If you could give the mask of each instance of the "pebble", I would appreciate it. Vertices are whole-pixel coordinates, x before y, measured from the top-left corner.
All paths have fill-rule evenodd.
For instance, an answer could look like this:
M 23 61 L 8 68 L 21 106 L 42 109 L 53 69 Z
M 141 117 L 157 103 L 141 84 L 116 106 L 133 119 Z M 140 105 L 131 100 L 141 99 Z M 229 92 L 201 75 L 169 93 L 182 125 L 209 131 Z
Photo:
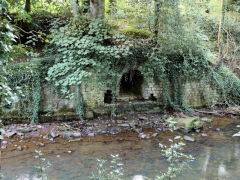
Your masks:
M 59 136 L 60 135 L 53 131 L 50 131 L 50 134 L 52 138 L 55 138 Z
M 158 133 L 154 133 L 153 135 L 152 133 L 152 137 L 157 137 L 158 135 Z
M 1 148 L 2 149 L 6 149 L 8 147 L 6 145 L 2 145 Z
M 194 130 L 198 133 L 200 133 L 201 130 L 199 129 Z
M 212 120 L 207 118 L 201 118 L 201 121 L 209 123 L 213 121 Z
M 15 136 L 16 134 L 16 132 L 9 132 L 5 133 L 5 135 L 7 138 L 11 138 Z
M 238 128 L 240 128 L 240 125 L 235 126 Z
M 18 146 L 17 149 L 18 151 L 22 151 L 24 149 L 20 146 Z
M 43 127 L 41 125 L 37 125 L 37 128 L 40 129 Z
M 147 122 L 148 118 L 144 116 L 140 116 L 139 119 L 140 120 L 146 120 Z
M 179 131 L 185 134 L 189 134 L 190 131 L 186 129 L 180 128 Z
M 93 137 L 95 136 L 95 133 L 89 133 L 88 136 Z
M 192 142 L 194 142 L 196 140 L 192 137 L 188 136 L 184 136 L 184 140 Z
M 240 137 L 240 132 L 239 132 L 235 134 L 234 133 L 233 137 Z
M 76 133 L 78 132 L 74 133 L 73 133 L 72 137 L 75 138 L 79 138 L 83 135 L 80 133 Z
M 43 143 L 39 143 L 40 148 L 41 147 L 44 147 L 46 145 Z
M 52 143 L 56 143 L 54 139 L 55 138 L 51 138 L 49 139 Z
M 205 137 L 209 136 L 205 133 L 200 134 L 204 137 Z
M 130 128 L 130 125 L 128 124 L 119 124 L 118 126 L 122 129 L 126 129 Z
M 220 128 L 216 128 L 216 131 L 220 131 Z
M 144 139 L 149 139 L 150 138 L 149 135 L 143 134 L 145 133 L 140 133 L 138 136 L 139 138 Z
M 72 154 L 72 151 L 70 150 L 69 149 L 68 154 Z
M 8 142 L 6 141 L 2 141 L 2 144 L 6 145 Z
M 135 175 L 132 180 L 144 180 L 144 177 L 141 175 Z

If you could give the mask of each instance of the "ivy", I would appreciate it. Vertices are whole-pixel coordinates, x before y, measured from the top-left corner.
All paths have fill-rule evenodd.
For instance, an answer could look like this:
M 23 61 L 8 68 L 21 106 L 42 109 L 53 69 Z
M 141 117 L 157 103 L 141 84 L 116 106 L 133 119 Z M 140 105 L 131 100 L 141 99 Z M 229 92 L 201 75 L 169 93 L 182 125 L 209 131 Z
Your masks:
M 32 63 L 20 63 L 22 64 L 17 64 L 9 66 L 9 68 L 15 73 L 9 74 L 7 74 L 6 77 L 10 83 L 10 85 L 13 91 L 17 93 L 19 101 L 18 102 L 18 115 L 21 117 L 27 118 L 31 120 L 31 123 L 37 123 L 40 109 L 41 92 L 42 76 L 41 68 L 36 64 Z M 18 89 L 21 89 L 20 94 L 18 90 Z
M 123 69 L 132 70 L 142 65 L 144 76 L 151 77 L 154 79 L 156 84 L 163 88 L 163 101 L 166 109 L 181 111 L 188 110 L 185 97 L 185 85 L 187 82 L 200 81 L 211 85 L 220 95 L 220 100 L 227 104 L 237 104 L 240 96 L 239 91 L 239 80 L 223 66 L 217 66 L 211 63 L 215 55 L 209 51 L 210 41 L 204 30 L 198 26 L 198 22 L 193 14 L 191 6 L 193 2 L 186 0 L 179 1 L 171 0 L 166 1 L 162 0 L 158 0 L 158 5 L 161 5 L 161 9 L 155 13 L 157 25 L 153 31 L 156 36 L 151 39 L 152 32 L 132 28 L 124 30 L 120 33 L 126 34 L 130 40 L 127 40 L 124 35 L 116 33 L 116 29 L 103 20 L 98 19 L 90 20 L 84 16 L 77 19 L 64 21 L 57 19 L 52 25 L 51 34 L 48 38 L 50 41 L 47 48 L 51 57 L 54 62 L 49 69 L 47 67 L 47 80 L 51 83 L 67 97 L 74 97 L 70 92 L 70 86 L 77 86 L 76 92 L 77 98 L 76 107 L 76 111 L 80 116 L 84 116 L 85 110 L 85 104 L 81 90 L 83 83 L 92 80 L 94 75 L 97 75 L 96 82 L 105 82 L 107 90 L 111 90 L 112 96 L 112 104 L 116 103 L 117 95 L 119 88 L 117 82 L 121 75 Z M 41 68 L 31 65 L 31 68 L 24 70 L 20 68 L 17 72 L 21 72 L 17 75 L 11 75 L 12 85 L 22 86 L 25 91 L 25 96 L 21 98 L 20 109 L 26 109 L 24 116 L 30 117 L 33 121 L 37 121 L 41 96 L 40 90 L 41 84 L 45 76 Z M 113 106 L 112 115 L 115 115 L 116 106 Z M 189 3 L 187 7 L 180 5 Z M 206 94 L 203 95 L 207 98 Z
M 107 73 L 111 80 L 120 72 L 120 64 L 122 64 L 122 60 L 130 54 L 129 46 L 129 42 L 125 40 L 124 36 L 119 34 L 114 34 L 111 26 L 102 20 L 96 19 L 96 20 L 89 22 L 88 21 L 79 23 L 75 21 L 63 26 L 58 20 L 54 25 L 54 28 L 51 29 L 50 46 L 57 52 L 57 56 L 55 64 L 49 68 L 47 80 L 54 83 L 55 87 L 60 87 L 61 92 L 66 95 L 69 94 L 69 86 L 74 85 L 78 85 L 77 110 L 79 116 L 83 114 L 84 103 L 81 95 L 79 89 L 84 81 L 88 80 L 91 77 L 92 73 Z M 117 90 L 112 86 L 114 92 Z

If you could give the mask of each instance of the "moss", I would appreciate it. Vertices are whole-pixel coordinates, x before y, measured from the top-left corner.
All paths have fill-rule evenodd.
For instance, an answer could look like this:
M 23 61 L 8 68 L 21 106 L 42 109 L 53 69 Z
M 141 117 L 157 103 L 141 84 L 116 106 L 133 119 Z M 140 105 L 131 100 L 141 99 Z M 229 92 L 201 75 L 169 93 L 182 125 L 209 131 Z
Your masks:
M 120 30 L 120 34 L 121 33 L 127 36 L 127 37 L 136 38 L 141 38 L 145 39 L 149 38 L 152 34 L 151 32 L 147 30 L 139 29 L 131 27 L 128 28 Z
M 65 105 L 61 108 L 60 108 L 56 114 L 62 114 L 71 113 L 75 112 L 74 109 L 70 108 Z
M 202 128 L 204 124 L 202 121 L 201 122 L 199 117 L 190 117 L 188 118 L 181 118 L 177 119 L 178 125 L 178 126 L 188 130 L 197 129 Z
M 19 129 L 18 131 L 22 133 L 27 133 L 31 132 L 31 130 L 26 128 L 27 129 Z

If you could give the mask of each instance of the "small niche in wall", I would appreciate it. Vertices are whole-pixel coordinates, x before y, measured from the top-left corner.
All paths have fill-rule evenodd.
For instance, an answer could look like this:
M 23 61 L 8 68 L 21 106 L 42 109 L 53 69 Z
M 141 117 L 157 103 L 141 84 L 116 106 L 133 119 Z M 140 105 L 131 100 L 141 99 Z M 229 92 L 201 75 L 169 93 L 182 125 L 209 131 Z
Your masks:
M 112 91 L 111 90 L 107 90 L 104 95 L 104 103 L 111 104 L 112 100 Z
M 153 95 L 155 94 L 150 94 L 149 99 L 149 100 L 153 101 L 157 101 L 157 98 Z

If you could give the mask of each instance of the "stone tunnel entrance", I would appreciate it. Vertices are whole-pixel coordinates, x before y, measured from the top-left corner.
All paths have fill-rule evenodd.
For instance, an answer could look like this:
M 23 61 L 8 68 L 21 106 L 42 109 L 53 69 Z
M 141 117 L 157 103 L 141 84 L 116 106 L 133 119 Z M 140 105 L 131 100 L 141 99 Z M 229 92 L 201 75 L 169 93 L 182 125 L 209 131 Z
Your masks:
M 123 100 L 123 98 L 126 98 L 126 100 L 138 100 L 142 99 L 142 92 L 141 92 L 143 81 L 144 80 L 143 76 L 140 71 L 136 70 L 131 70 L 128 72 L 123 74 L 123 75 L 120 82 L 120 87 L 119 96 L 120 100 Z

